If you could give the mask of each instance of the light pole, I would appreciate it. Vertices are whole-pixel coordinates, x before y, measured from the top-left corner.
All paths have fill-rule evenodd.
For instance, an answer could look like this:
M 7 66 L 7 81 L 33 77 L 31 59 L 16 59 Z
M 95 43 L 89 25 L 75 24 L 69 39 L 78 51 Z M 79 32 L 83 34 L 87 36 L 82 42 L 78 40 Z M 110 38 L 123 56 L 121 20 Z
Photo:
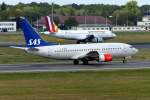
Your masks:
M 127 23 L 126 23 L 128 27 L 128 23 L 129 21 L 128 22 L 129 14 L 129 8 L 127 3 Z
M 106 28 L 107 26 L 107 15 L 106 17 Z
M 127 16 L 127 27 L 128 25 L 128 21 L 129 23 L 128 18 L 128 13 Z
M 107 17 L 106 15 L 106 28 L 108 25 L 108 18 L 112 18 L 114 16 L 109 16 Z
M 97 18 L 98 17 L 94 16 L 94 22 L 95 26 L 97 23 Z
M 86 17 L 87 13 L 86 8 L 83 9 L 85 9 L 84 12 L 85 10 L 84 15 L 85 16 L 84 21 L 86 26 L 85 27 L 87 26 L 87 21 L 86 23 L 87 19 L 87 15 Z
M 118 14 L 116 14 L 116 16 L 115 21 L 117 27 L 118 25 Z
M 51 8 L 52 11 L 51 10 L 52 15 L 52 22 L 53 20 L 53 0 L 52 1 L 52 5 L 51 3 L 52 7 L 52 10 Z

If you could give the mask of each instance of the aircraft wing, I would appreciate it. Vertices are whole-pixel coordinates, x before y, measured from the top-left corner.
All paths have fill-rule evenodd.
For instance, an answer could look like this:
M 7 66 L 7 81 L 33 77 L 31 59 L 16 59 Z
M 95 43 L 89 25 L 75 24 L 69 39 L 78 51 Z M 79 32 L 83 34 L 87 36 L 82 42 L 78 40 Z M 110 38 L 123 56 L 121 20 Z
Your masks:
M 90 51 L 90 52 L 86 54 L 83 58 L 84 58 L 90 61 L 91 60 L 99 60 L 99 53 L 96 51 Z
M 50 32 L 46 31 L 44 32 L 39 32 L 42 34 L 46 35 L 57 34 L 54 32 Z
M 74 59 L 81 59 L 94 60 L 98 60 L 99 58 L 99 53 L 96 51 L 92 51 L 83 53 L 82 54 L 75 57 L 72 58 Z
M 86 38 L 87 40 L 91 40 L 94 39 L 94 35 L 87 35 Z
M 9 46 L 9 47 L 18 49 L 27 50 L 27 47 L 19 46 Z
M 95 60 L 101 62 L 107 62 L 112 61 L 112 55 L 108 53 L 102 53 L 95 51 L 92 51 L 82 54 L 75 58 L 75 59 L 82 60 L 87 59 L 85 60 L 91 61 Z

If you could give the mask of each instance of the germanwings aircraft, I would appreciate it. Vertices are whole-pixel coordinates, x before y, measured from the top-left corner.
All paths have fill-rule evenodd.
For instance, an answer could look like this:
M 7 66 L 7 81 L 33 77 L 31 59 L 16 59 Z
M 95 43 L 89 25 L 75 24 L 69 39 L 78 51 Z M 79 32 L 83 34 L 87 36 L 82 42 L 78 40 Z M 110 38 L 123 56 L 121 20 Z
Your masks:
M 72 60 L 74 64 L 79 64 L 79 60 L 83 62 L 83 64 L 87 65 L 89 61 L 94 61 L 94 60 L 98 62 L 108 62 L 112 61 L 112 59 L 116 57 L 120 57 L 123 58 L 123 63 L 127 62 L 126 61 L 126 58 L 135 55 L 138 51 L 137 49 L 130 45 L 122 43 L 100 43 L 82 44 L 77 44 L 59 45 L 57 44 L 52 42 L 48 42 L 44 41 L 29 23 L 25 18 L 20 18 L 19 27 L 23 30 L 25 38 L 26 43 L 26 47 L 18 47 L 12 46 L 10 47 L 21 49 L 27 51 L 27 53 L 31 53 L 32 54 L 46 57 L 51 58 L 57 59 Z
M 60 38 L 73 40 L 77 40 L 77 44 L 79 44 L 81 42 L 94 42 L 99 43 L 97 42 L 102 42 L 107 39 L 111 39 L 117 36 L 115 35 L 117 34 L 112 33 L 111 31 L 105 30 L 59 30 L 55 23 L 51 20 L 49 16 L 46 16 L 45 19 L 45 23 L 48 30 L 49 31 L 43 32 L 44 34 Z

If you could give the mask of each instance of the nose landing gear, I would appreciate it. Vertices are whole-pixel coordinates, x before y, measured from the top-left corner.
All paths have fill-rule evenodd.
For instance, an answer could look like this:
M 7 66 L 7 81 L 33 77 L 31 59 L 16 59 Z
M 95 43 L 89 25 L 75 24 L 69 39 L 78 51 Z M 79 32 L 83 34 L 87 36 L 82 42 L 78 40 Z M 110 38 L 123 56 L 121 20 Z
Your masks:
M 87 59 L 82 59 L 83 65 L 88 65 L 89 64 Z
M 124 57 L 123 62 L 123 63 L 127 63 L 127 61 L 126 57 Z

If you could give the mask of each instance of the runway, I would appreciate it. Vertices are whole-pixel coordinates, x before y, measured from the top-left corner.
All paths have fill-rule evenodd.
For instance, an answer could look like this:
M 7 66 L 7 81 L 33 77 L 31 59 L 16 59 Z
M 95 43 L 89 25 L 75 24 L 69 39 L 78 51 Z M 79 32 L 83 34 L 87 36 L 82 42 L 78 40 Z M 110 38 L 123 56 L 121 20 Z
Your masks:
M 99 63 L 93 62 L 89 65 L 73 65 L 72 62 L 66 63 L 68 62 L 63 63 L 65 62 L 61 62 L 54 64 L 0 64 L 0 73 L 11 73 L 20 72 L 18 73 L 27 72 L 68 72 L 85 71 L 104 71 L 119 70 L 123 70 L 140 69 L 150 69 L 150 61 L 131 61 L 125 64 L 122 64 L 124 63 L 117 61 L 113 61 L 115 62 Z
M 148 43 L 144 43 L 146 44 L 142 43 L 144 44 L 140 43 L 142 44 L 138 43 L 136 44 L 130 44 L 132 45 L 136 48 L 145 48 L 149 49 L 150 48 L 150 44 Z

